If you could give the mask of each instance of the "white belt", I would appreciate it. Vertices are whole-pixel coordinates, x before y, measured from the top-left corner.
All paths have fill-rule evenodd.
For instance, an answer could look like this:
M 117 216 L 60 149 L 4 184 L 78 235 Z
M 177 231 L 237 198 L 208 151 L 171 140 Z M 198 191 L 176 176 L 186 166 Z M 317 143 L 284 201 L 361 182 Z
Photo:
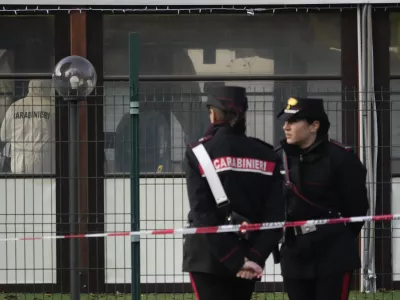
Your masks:
M 216 171 L 212 161 L 205 148 L 203 144 L 200 143 L 199 145 L 195 146 L 192 150 L 194 154 L 199 162 L 203 170 L 215 200 L 217 207 L 222 207 L 230 203 L 219 177 Z

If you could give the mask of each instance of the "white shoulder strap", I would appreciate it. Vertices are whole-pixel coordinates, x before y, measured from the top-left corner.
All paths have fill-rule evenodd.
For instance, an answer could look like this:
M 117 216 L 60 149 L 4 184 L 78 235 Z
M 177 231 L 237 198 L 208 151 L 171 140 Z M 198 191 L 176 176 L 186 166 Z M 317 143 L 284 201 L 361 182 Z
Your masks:
M 192 150 L 200 164 L 204 172 L 204 173 L 214 197 L 218 208 L 229 204 L 229 202 L 219 177 L 215 169 L 210 157 L 205 149 L 203 144 L 200 143 L 199 145 L 195 146 Z

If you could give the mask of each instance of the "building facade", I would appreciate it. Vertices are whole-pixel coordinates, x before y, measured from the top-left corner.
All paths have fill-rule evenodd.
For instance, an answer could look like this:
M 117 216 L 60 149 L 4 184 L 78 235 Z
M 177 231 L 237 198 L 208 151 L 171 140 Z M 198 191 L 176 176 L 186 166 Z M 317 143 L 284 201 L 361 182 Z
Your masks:
M 141 229 L 183 227 L 187 211 L 187 200 L 182 163 L 185 144 L 201 135 L 207 126 L 207 116 L 201 103 L 208 86 L 215 84 L 238 85 L 246 87 L 249 94 L 248 134 L 276 144 L 282 136 L 281 125 L 274 116 L 289 96 L 323 97 L 332 123 L 330 136 L 360 151 L 359 101 L 359 54 L 357 5 L 349 2 L 317 6 L 313 4 L 254 6 L 177 6 L 97 6 L 91 3 L 81 7 L 47 5 L 31 7 L 6 5 L 0 17 L 0 85 L 1 89 L 0 122 L 6 127 L 7 112 L 12 104 L 30 97 L 31 81 L 41 85 L 50 80 L 55 64 L 68 55 L 80 55 L 91 61 L 97 72 L 97 88 L 80 107 L 79 121 L 80 149 L 79 199 L 80 213 L 80 233 L 130 231 L 130 226 L 129 53 L 128 33 L 137 31 L 140 41 L 140 178 Z M 47 172 L 10 171 L 0 174 L 0 193 L 4 193 L 0 202 L 0 237 L 68 234 L 68 104 L 54 94 L 54 130 L 51 155 L 42 155 L 41 160 L 54 159 L 54 170 Z M 376 214 L 387 214 L 398 211 L 396 183 L 400 173 L 400 10 L 389 1 L 385 4 L 372 4 L 373 84 L 372 93 L 376 101 L 378 153 L 376 167 Z M 57 241 L 7 242 L 5 255 L 0 256 L 0 287 L 6 291 L 41 291 L 67 292 L 69 288 L 69 269 L 68 240 Z M 105 239 L 97 238 L 80 240 L 81 292 L 127 292 L 130 288 L 130 242 L 127 237 Z M 161 292 L 190 290 L 188 279 L 180 270 L 181 238 L 149 238 L 141 240 L 142 257 L 141 272 L 144 292 Z M 400 285 L 400 243 L 395 239 L 394 222 L 376 223 L 375 235 L 377 287 L 390 289 Z M 269 259 L 264 280 L 259 289 L 282 291 L 279 267 Z M 16 140 L 5 137 L 0 140 L 3 154 L 7 152 Z

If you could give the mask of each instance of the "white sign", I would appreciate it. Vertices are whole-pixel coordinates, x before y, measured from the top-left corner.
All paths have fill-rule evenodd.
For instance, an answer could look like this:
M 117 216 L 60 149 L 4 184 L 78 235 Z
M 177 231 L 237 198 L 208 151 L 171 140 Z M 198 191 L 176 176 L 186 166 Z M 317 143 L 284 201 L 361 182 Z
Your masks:
M 183 0 L 0 0 L 0 5 L 75 5 L 84 6 L 82 5 L 117 6 L 123 5 L 130 6 L 134 5 L 141 6 L 165 5 L 176 6 L 185 6 L 189 5 L 194 6 L 202 6 L 229 5 L 236 5 L 240 6 L 249 5 L 311 5 L 342 4 L 391 4 L 398 3 L 398 0 L 189 0 L 191 1 Z

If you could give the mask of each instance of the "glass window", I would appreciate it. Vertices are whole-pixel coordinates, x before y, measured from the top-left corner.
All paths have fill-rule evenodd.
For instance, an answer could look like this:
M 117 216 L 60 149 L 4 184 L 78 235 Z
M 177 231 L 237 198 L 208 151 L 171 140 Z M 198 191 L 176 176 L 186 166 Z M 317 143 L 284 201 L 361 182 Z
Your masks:
M 54 147 L 55 121 L 54 94 L 50 86 L 50 80 L 16 80 L 1 78 L 0 83 L 0 173 L 49 174 L 55 173 L 55 152 Z M 19 73 L 51 73 L 54 66 L 54 18 L 50 16 L 5 16 L 0 18 L 0 27 L 8 29 L 0 31 L 0 74 Z
M 202 99 L 199 83 L 141 83 L 140 88 L 140 116 L 139 120 L 140 140 L 140 170 L 145 173 L 172 172 L 181 169 L 184 144 L 201 136 L 205 131 L 208 125 L 208 115 L 205 108 L 201 103 Z M 130 172 L 131 137 L 129 107 L 129 85 L 125 82 L 105 82 L 104 111 L 104 124 L 106 140 L 105 151 L 107 172 L 126 173 Z
M 54 67 L 55 60 L 54 55 L 54 16 L 2 16 L 0 19 L 0 27 L 8 30 L 0 30 L 0 73 L 51 73 Z
M 129 56 L 128 33 L 138 32 L 140 40 L 140 75 L 226 75 L 225 85 L 238 85 L 246 87 L 249 95 L 248 135 L 258 137 L 274 145 L 281 137 L 282 131 L 275 118 L 279 104 L 290 96 L 311 95 L 325 98 L 330 115 L 335 138 L 341 139 L 340 82 L 231 82 L 228 75 L 263 74 L 298 75 L 341 74 L 340 14 L 305 14 L 287 14 L 254 16 L 226 15 L 152 16 L 110 15 L 104 16 L 104 76 L 125 76 L 129 75 Z M 208 114 L 203 103 L 206 87 L 216 82 L 168 83 L 153 82 L 140 84 L 140 168 L 143 173 L 165 173 L 182 172 L 182 159 L 186 144 L 201 137 L 209 123 Z M 106 140 L 107 173 L 130 172 L 129 94 L 128 83 L 110 81 L 105 84 L 105 97 L 104 124 Z
M 392 173 L 400 174 L 400 80 L 391 80 L 390 84 L 391 94 L 390 92 L 391 102 L 391 126 L 392 130 L 391 135 L 391 151 L 392 169 Z
M 141 74 L 152 75 L 191 75 L 196 74 L 200 75 L 259 74 L 341 74 L 340 13 L 315 14 L 311 13 L 292 13 L 290 14 L 274 14 L 249 17 L 244 15 L 156 15 L 151 16 L 129 15 L 104 15 L 104 75 L 129 75 L 128 33 L 133 32 L 140 34 Z M 261 67 L 259 61 L 266 61 Z
M 392 173 L 400 174 L 400 80 L 390 80 L 391 115 L 391 151 Z M 389 50 L 390 54 L 390 74 L 400 76 L 400 13 L 394 13 L 390 13 L 391 36 L 390 41 L 390 46 Z
M 393 75 L 400 75 L 400 13 L 390 13 L 390 27 L 391 25 L 390 31 L 391 29 L 390 46 L 389 50 L 390 56 L 390 74 Z
M 51 84 L 51 80 L 29 80 L 27 91 L 19 91 L 24 96 L 10 97 L 10 104 L 6 110 L 0 126 L 0 139 L 3 145 L 1 155 L 1 170 L 3 173 L 48 175 L 55 173 L 55 94 Z
M 197 82 L 195 83 L 142 83 L 140 89 L 140 122 L 139 126 L 140 141 L 139 150 L 141 172 L 149 174 L 160 173 L 183 173 L 182 162 L 186 145 L 196 140 L 203 135 L 209 125 L 208 113 L 203 103 L 206 99 L 205 90 L 210 82 Z M 246 88 L 249 101 L 249 110 L 247 114 L 247 134 L 264 140 L 272 144 L 282 136 L 283 132 L 276 122 L 276 114 L 282 107 L 287 98 L 279 95 L 298 95 L 324 98 L 325 106 L 331 122 L 330 137 L 341 141 L 342 136 L 341 101 L 341 81 L 311 81 L 302 83 L 300 88 L 296 82 L 286 83 L 286 88 L 281 85 L 282 91 L 276 91 L 277 82 L 232 82 L 228 81 L 219 84 L 242 86 Z M 106 172 L 111 173 L 130 173 L 131 136 L 129 108 L 129 88 L 127 83 L 108 82 L 105 89 L 106 93 L 104 108 L 104 126 L 106 133 Z M 274 102 L 278 104 L 274 109 Z

